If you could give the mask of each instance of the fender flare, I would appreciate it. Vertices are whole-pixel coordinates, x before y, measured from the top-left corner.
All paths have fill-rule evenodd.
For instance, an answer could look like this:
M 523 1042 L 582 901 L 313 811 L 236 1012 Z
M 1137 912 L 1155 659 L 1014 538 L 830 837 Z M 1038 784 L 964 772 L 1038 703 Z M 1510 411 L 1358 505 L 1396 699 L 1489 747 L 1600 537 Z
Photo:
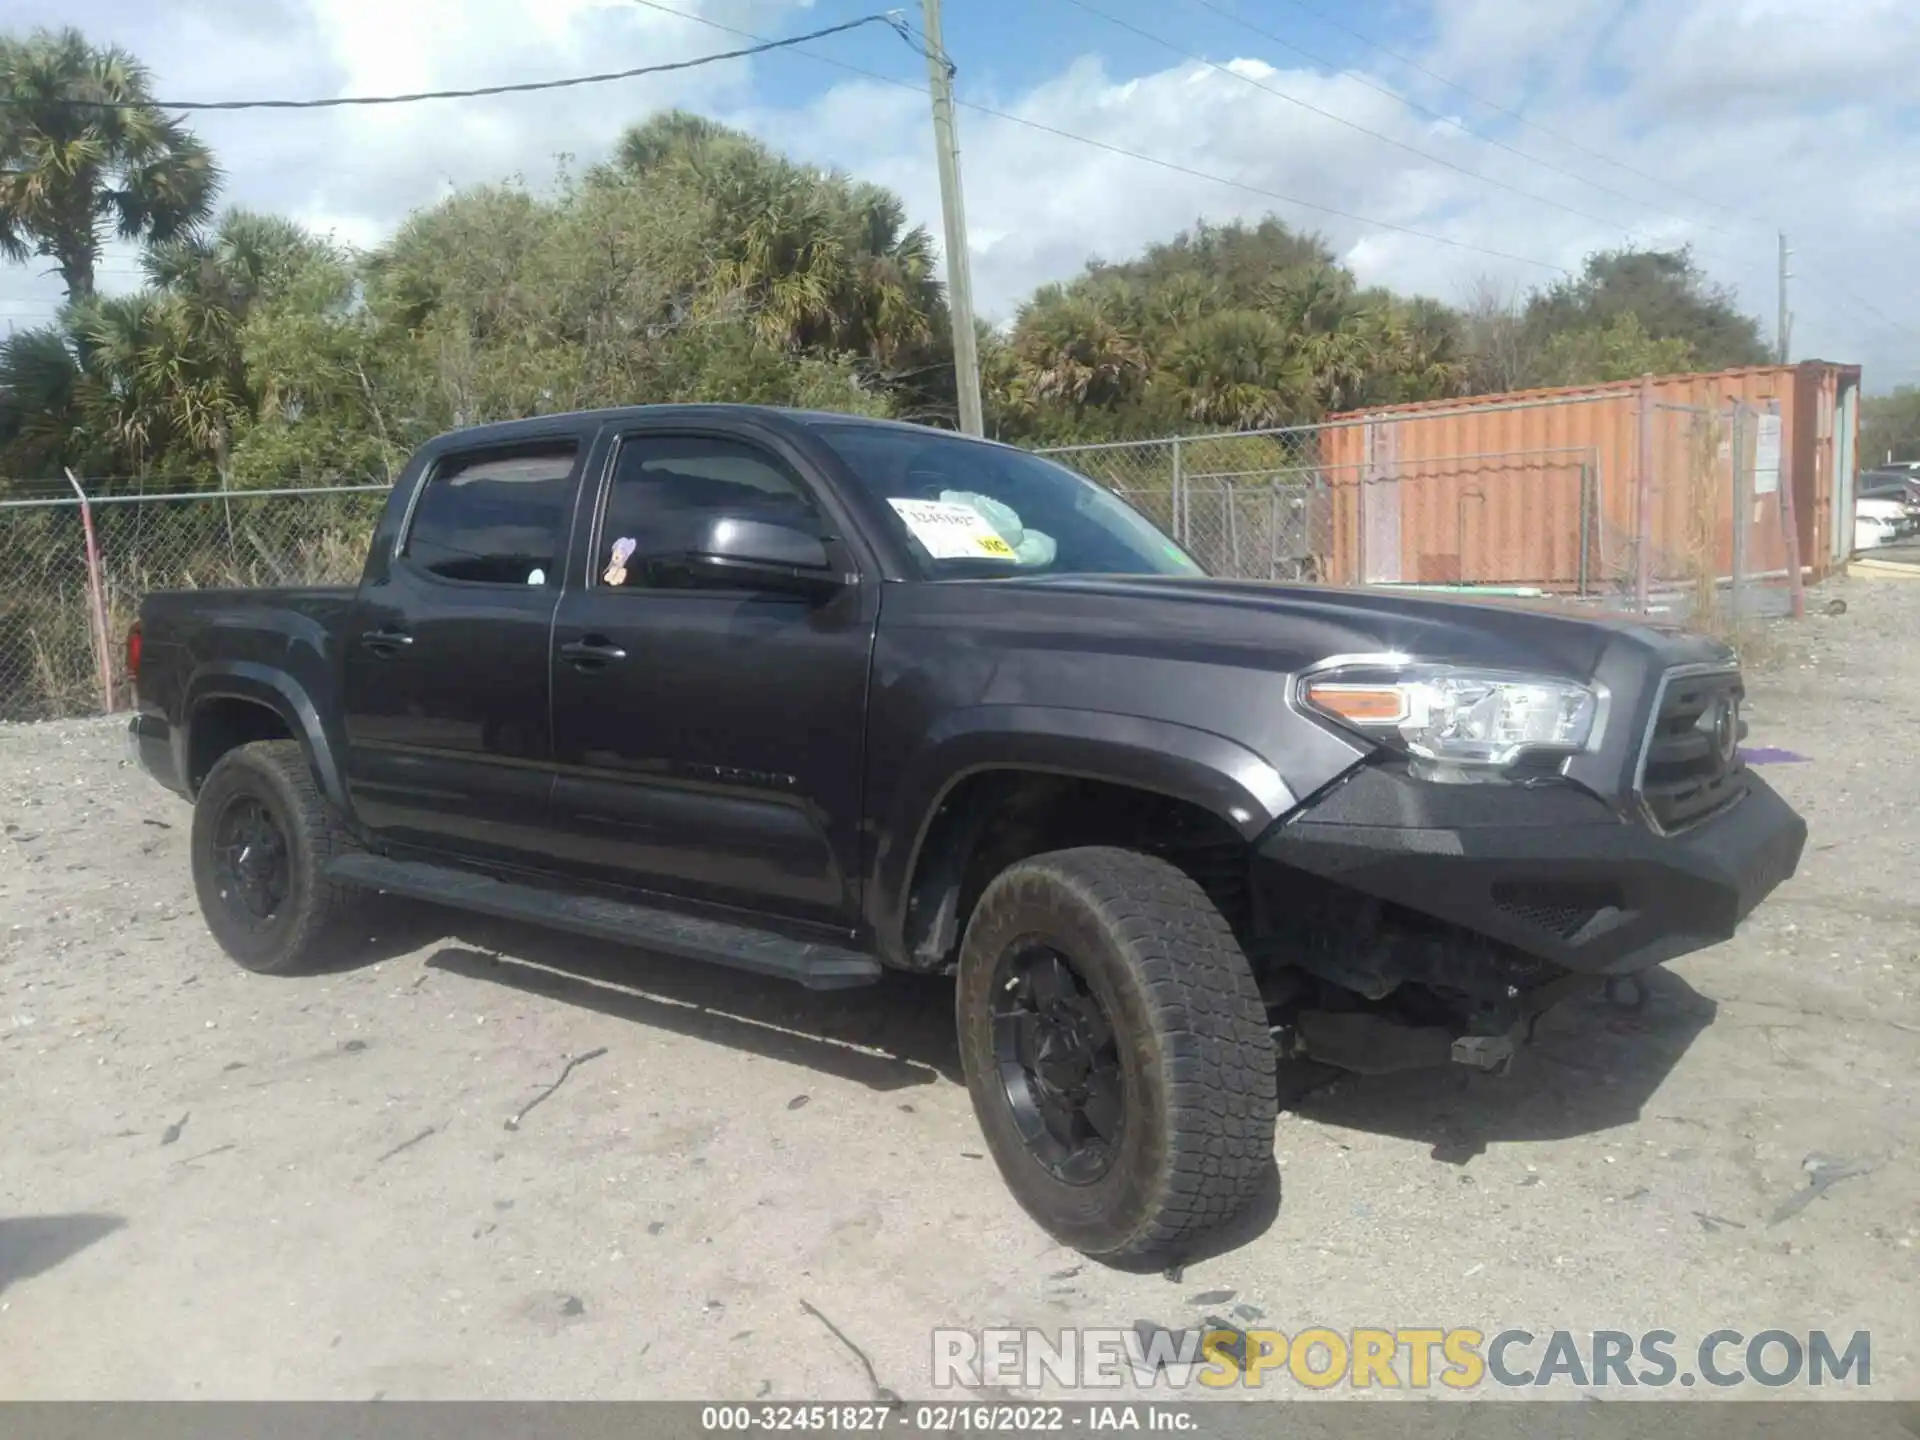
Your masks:
M 198 669 L 189 683 L 181 708 L 182 722 L 175 732 L 175 758 L 180 774 L 195 791 L 190 763 L 194 714 L 209 700 L 238 699 L 263 706 L 276 712 L 302 744 L 324 795 L 344 815 L 351 815 L 348 796 L 333 747 L 313 699 L 294 677 L 279 669 L 248 661 L 212 662 Z
M 870 923 L 884 950 L 904 959 L 907 899 L 934 821 L 955 789 L 974 775 L 994 770 L 1019 771 L 1108 782 L 1151 791 L 1207 809 L 1251 843 L 1297 806 L 1298 799 L 1273 764 L 1235 740 L 1177 722 L 1064 707 L 1014 705 L 965 707 L 944 717 L 902 767 L 879 837 Z

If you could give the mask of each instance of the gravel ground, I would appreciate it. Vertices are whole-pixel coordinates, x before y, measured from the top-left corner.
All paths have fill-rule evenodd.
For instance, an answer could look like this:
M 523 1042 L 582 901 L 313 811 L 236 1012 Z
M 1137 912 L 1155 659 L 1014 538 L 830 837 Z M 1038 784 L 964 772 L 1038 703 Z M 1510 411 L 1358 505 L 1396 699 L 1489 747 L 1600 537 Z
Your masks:
M 1920 584 L 1852 582 L 1844 615 L 1810 618 L 1752 686 L 1753 741 L 1810 757 L 1767 771 L 1809 818 L 1814 834 L 1802 871 L 1728 944 L 1673 965 L 1637 1017 L 1594 1003 L 1562 1007 L 1512 1079 L 1447 1073 L 1341 1083 L 1281 1117 L 1281 1198 L 1220 1253 L 1174 1277 L 1116 1274 L 1052 1246 L 1016 1211 L 985 1154 L 956 1072 L 947 985 L 906 979 L 832 997 L 441 912 L 383 909 L 366 964 L 323 977 L 275 981 L 240 972 L 206 937 L 189 885 L 186 809 L 126 764 L 117 723 L 87 722 L 0 729 L 0 1116 L 0 1398 L 839 1397 L 928 1394 L 933 1327 L 1188 1325 L 1236 1305 L 1264 1326 L 1672 1329 L 1686 1346 L 1716 1328 L 1872 1331 L 1874 1394 L 1918 1398 L 1920 903 L 1912 899 L 1920 788 Z M 1784 1219 L 1812 1159 L 1863 1168 Z M 592 1052 L 555 1092 L 509 1126 L 573 1058 Z

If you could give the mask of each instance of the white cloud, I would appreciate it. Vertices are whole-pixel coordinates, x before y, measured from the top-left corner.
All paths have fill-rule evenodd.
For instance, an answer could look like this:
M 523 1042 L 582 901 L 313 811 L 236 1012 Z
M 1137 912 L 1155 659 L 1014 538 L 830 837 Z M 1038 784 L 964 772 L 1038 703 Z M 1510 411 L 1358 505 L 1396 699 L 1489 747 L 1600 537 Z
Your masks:
M 982 309 L 1003 317 L 1038 282 L 1071 274 L 1086 255 L 1123 256 L 1194 221 L 1268 213 L 1325 234 L 1363 278 L 1454 300 L 1480 275 L 1522 285 L 1554 280 L 1555 272 L 1458 247 L 1467 245 L 1574 269 L 1588 251 L 1623 244 L 1693 244 L 1703 265 L 1773 331 L 1776 217 L 1793 232 L 1794 354 L 1866 363 L 1870 389 L 1920 379 L 1920 296 L 1907 280 L 1905 260 L 1920 224 L 1920 146 L 1896 99 L 1863 88 L 1847 57 L 1878 46 L 1871 69 L 1920 67 L 1920 14 L 1898 0 L 1850 0 L 1810 10 L 1777 0 L 1698 0 L 1681 12 L 1660 0 L 1622 6 L 1617 0 L 1440 0 L 1427 67 L 1527 116 L 1544 134 L 1392 61 L 1364 79 L 1285 67 L 1256 40 L 1219 62 L 1242 78 L 1188 63 L 1120 80 L 1086 56 L 1028 94 L 1000 98 L 971 91 L 961 73 L 961 96 L 1040 124 L 1158 157 L 1238 183 L 1440 236 L 1457 246 L 1314 212 L 963 110 L 963 160 L 976 289 Z M 802 113 L 748 118 L 766 136 L 897 184 L 939 233 L 924 100 L 861 83 L 839 87 Z M 1432 163 L 1273 96 L 1250 79 L 1486 178 Z M 1401 86 L 1410 100 L 1547 163 L 1531 163 L 1380 93 Z M 1577 83 L 1594 55 L 1615 67 L 1605 88 Z M 1703 102 L 1704 76 L 1723 66 L 1732 72 L 1713 104 Z
M 274 97 L 316 98 L 481 86 L 662 64 L 740 47 L 720 33 L 622 0 L 198 0 L 150 10 L 126 0 L 91 0 L 76 6 L 53 0 L 16 0 L 7 18 L 10 29 L 78 23 L 95 43 L 121 43 L 150 65 L 161 98 L 185 100 Z M 739 103 L 751 93 L 751 61 L 728 62 L 603 85 L 474 100 L 308 111 L 199 112 L 190 118 L 230 174 L 225 201 L 285 213 L 356 244 L 377 243 L 412 208 L 434 201 L 451 187 L 519 175 L 536 185 L 549 179 L 561 155 L 598 159 L 626 125 L 668 105 L 713 109 Z M 0 324 L 42 322 L 60 300 L 60 286 L 36 266 L 0 268 Z M 676 9 L 724 13 L 729 23 L 770 33 L 791 29 L 806 0 L 681 0 Z M 103 289 L 137 284 L 131 253 L 116 252 L 102 269 Z
M 1920 153 L 1899 86 L 1920 66 L 1920 15 L 1904 0 L 1836 0 L 1816 8 L 1783 0 L 1431 0 L 1427 49 L 1402 51 L 1544 129 L 1531 128 L 1384 56 L 1366 73 L 1321 73 L 1254 36 L 1215 58 L 1235 74 L 1182 61 L 1145 74 L 1115 75 L 1091 52 L 1068 57 L 1045 83 L 1011 94 L 980 89 L 981 60 L 959 48 L 961 99 L 1252 187 L 1441 236 L 1454 246 L 1313 211 L 965 109 L 959 118 L 975 284 L 984 311 L 1004 318 L 1037 283 L 1071 276 L 1091 254 L 1120 258 L 1203 218 L 1279 216 L 1324 234 L 1364 278 L 1455 300 L 1478 275 L 1535 284 L 1554 272 L 1458 247 L 1466 245 L 1572 268 L 1588 250 L 1623 243 L 1694 243 L 1708 269 L 1772 326 L 1775 220 L 1793 231 L 1797 354 L 1866 362 L 1871 388 L 1920 378 L 1920 298 L 1904 275 L 1920 220 Z M 894 186 L 937 239 L 942 232 L 925 94 L 819 69 L 823 89 L 802 108 L 771 109 L 756 94 L 754 64 L 736 62 L 622 85 L 495 100 L 294 115 L 258 111 L 198 121 L 232 173 L 229 200 L 288 212 L 366 244 L 451 186 L 518 172 L 538 183 L 561 151 L 596 159 L 623 126 L 660 105 L 683 104 L 744 123 L 791 152 Z M 13 0 L 9 24 L 77 23 L 146 57 L 169 95 L 338 94 L 514 80 L 667 60 L 733 47 L 732 37 L 618 0 L 195 0 L 162 9 L 116 0 Z M 788 33 L 820 22 L 802 0 L 675 0 L 761 34 Z M 14 268 L 0 272 L 0 322 L 52 304 L 58 288 Z M 1620 193 L 1608 194 L 1421 114 L 1382 88 Z M 1461 174 L 1262 91 L 1264 85 L 1484 177 Z M 1501 189 L 1498 181 L 1597 220 Z

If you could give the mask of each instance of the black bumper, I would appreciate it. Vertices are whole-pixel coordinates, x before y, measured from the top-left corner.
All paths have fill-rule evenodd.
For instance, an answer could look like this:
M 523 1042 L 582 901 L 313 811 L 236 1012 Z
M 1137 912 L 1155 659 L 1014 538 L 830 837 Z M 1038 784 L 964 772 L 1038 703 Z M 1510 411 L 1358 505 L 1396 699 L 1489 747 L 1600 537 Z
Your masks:
M 129 755 L 140 768 L 166 789 L 185 796 L 187 791 L 173 746 L 170 726 L 160 716 L 137 712 L 129 721 L 127 741 Z
M 1576 972 L 1627 974 L 1725 940 L 1754 907 L 1796 870 L 1808 835 L 1804 821 L 1764 780 L 1748 775 L 1746 793 L 1727 809 L 1681 834 L 1664 836 L 1577 788 L 1442 785 L 1419 781 L 1392 767 L 1366 767 L 1268 835 L 1258 848 L 1261 860 L 1316 875 L 1412 911 L 1446 921 Z

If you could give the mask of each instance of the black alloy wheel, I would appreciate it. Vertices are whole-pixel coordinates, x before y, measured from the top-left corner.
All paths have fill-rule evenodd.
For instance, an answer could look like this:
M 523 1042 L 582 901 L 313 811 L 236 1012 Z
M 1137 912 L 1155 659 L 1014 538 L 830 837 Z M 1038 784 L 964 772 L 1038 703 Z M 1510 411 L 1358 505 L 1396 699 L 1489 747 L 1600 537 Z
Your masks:
M 1064 955 L 1041 943 L 1027 940 L 1007 949 L 998 966 L 992 1007 L 994 1057 L 1014 1122 L 1033 1157 L 1054 1176 L 1067 1184 L 1084 1185 L 1099 1180 L 1112 1165 L 1126 1121 L 1125 1081 L 1113 1025 L 1101 1003 Z
M 293 884 L 288 841 L 268 808 L 251 794 L 234 795 L 222 810 L 215 826 L 214 863 L 218 895 L 236 924 L 256 932 L 270 925 L 288 898 Z

